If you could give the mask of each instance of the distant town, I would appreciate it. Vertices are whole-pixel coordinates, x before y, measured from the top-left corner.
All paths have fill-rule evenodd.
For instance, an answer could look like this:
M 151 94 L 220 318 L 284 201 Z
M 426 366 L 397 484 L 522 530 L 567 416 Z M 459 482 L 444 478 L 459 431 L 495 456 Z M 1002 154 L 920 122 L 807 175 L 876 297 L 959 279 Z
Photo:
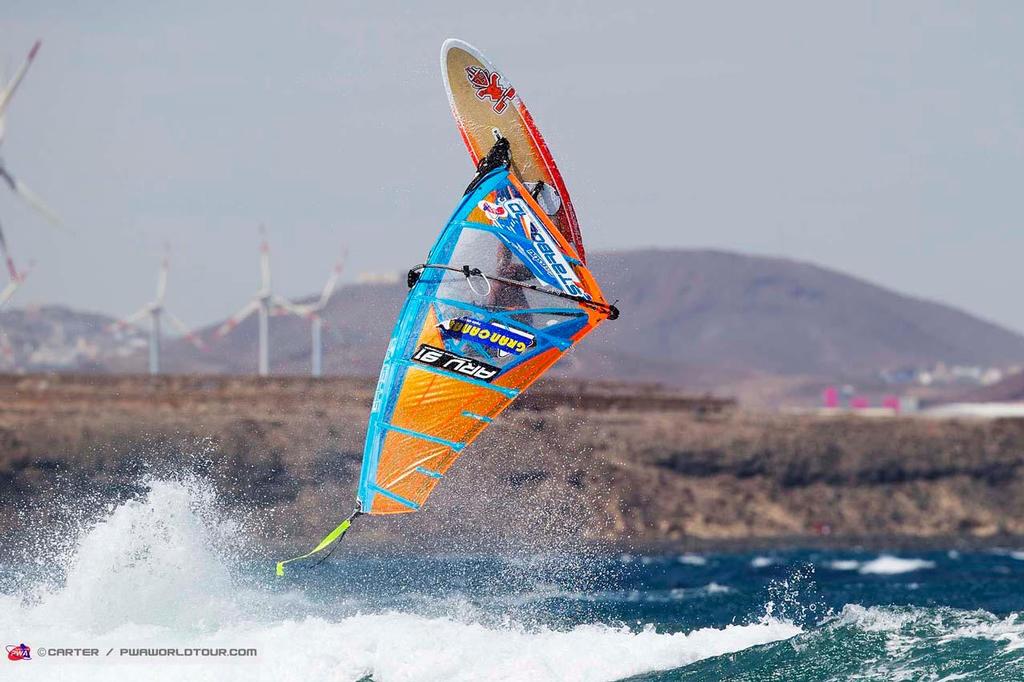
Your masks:
M 1015 364 L 1004 367 L 990 367 L 975 365 L 948 364 L 944 362 L 938 362 L 929 367 L 906 367 L 882 370 L 878 375 L 886 384 L 894 386 L 916 385 L 923 386 L 987 386 L 997 383 L 1012 374 L 1019 372 L 1024 366 Z

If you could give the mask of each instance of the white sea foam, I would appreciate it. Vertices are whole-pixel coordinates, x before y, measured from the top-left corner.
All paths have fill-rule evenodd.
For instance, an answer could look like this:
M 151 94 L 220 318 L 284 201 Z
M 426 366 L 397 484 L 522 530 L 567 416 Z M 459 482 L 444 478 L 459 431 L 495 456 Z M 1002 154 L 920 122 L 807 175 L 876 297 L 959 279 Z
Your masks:
M 985 613 L 983 617 L 979 615 L 974 615 L 974 622 L 965 623 L 939 640 L 943 642 L 967 638 L 977 638 L 1000 642 L 1005 642 L 1003 653 L 1024 649 L 1024 623 L 1020 614 L 1012 614 L 1002 619 L 998 619 L 990 614 Z
M 554 592 L 546 594 L 546 598 L 558 598 L 578 601 L 601 602 L 654 603 L 662 603 L 691 600 L 733 593 L 734 589 L 726 585 L 712 582 L 700 587 L 673 588 L 668 590 L 613 590 L 597 591 L 589 592 L 571 591 Z M 527 599 L 531 601 L 536 600 L 536 593 L 528 594 Z
M 768 567 L 777 563 L 776 559 L 766 556 L 755 556 L 750 562 L 750 567 L 757 569 Z
M 669 600 L 676 601 L 688 600 L 717 595 L 731 594 L 735 591 L 729 586 L 712 582 L 702 587 L 694 588 L 674 588 L 668 592 Z M 656 601 L 659 596 L 664 593 L 654 592 L 645 593 L 647 601 Z
M 864 631 L 889 633 L 893 638 L 890 642 L 891 649 L 894 641 L 901 646 L 925 645 L 930 642 L 945 644 L 964 639 L 983 639 L 1003 643 L 1002 654 L 1024 649 L 1024 616 L 1016 613 L 1001 617 L 982 610 L 966 611 L 944 607 L 926 609 L 917 607 L 866 607 L 859 605 L 846 605 L 835 621 L 839 625 L 853 625 Z
M 44 591 L 36 595 L 38 603 L 33 610 L 34 617 L 44 621 L 72 623 L 85 630 L 107 630 L 125 623 L 173 627 L 181 625 L 203 629 L 217 629 L 221 624 L 235 622 L 249 607 L 234 584 L 225 556 L 237 541 L 238 524 L 215 515 L 212 489 L 195 483 L 153 482 L 145 499 L 128 501 L 84 534 L 66 563 L 66 579 L 60 589 Z
M 911 609 L 896 609 L 880 607 L 867 607 L 857 604 L 847 604 L 838 615 L 837 623 L 841 625 L 856 625 L 859 629 L 869 632 L 877 632 L 898 631 L 916 618 L 916 613 Z
M 676 668 L 710 656 L 717 656 L 796 635 L 801 631 L 793 625 L 775 622 L 701 629 L 686 633 L 661 634 L 649 627 L 639 632 L 600 625 L 582 625 L 568 630 L 526 629 L 511 625 L 498 628 L 446 618 L 433 618 L 395 612 L 349 616 L 334 622 L 319 619 L 239 624 L 197 635 L 168 628 L 124 626 L 107 633 L 85 635 L 64 627 L 18 628 L 24 641 L 34 646 L 89 646 L 101 649 L 128 647 L 255 647 L 259 652 L 259 660 L 184 664 L 171 660 L 72 662 L 51 658 L 35 658 L 36 670 L 69 675 L 68 679 L 84 680 L 137 679 L 181 679 L 306 679 L 355 680 L 372 673 L 375 680 L 612 680 L 655 670 Z
M 480 621 L 471 610 L 444 615 L 400 611 L 350 612 L 333 617 L 313 616 L 313 605 L 302 594 L 252 585 L 242 580 L 219 547 L 239 531 L 219 516 L 203 488 L 175 482 L 157 482 L 145 499 L 124 504 L 82 536 L 68 561 L 64 584 L 29 595 L 0 595 L 5 634 L 34 648 L 93 647 L 115 654 L 90 660 L 36 655 L 17 669 L 29 679 L 119 680 L 268 680 L 311 679 L 356 680 L 370 673 L 377 682 L 396 680 L 610 680 L 673 667 L 791 637 L 801 632 L 798 626 L 768 618 L 756 623 L 673 633 L 658 632 L 651 626 L 633 629 L 592 623 L 563 629 L 509 622 Z M 121 648 L 257 648 L 258 659 L 177 660 L 172 658 L 130 659 L 116 656 Z M 711 594 L 728 588 L 711 583 L 703 591 Z
M 875 559 L 862 564 L 859 569 L 860 574 L 892 575 L 933 568 L 936 562 L 915 558 L 904 558 L 888 555 L 881 555 Z
M 679 556 L 677 558 L 678 563 L 685 565 L 696 566 L 703 566 L 707 564 L 707 559 L 703 556 L 696 554 L 687 553 Z
M 834 560 L 827 563 L 826 566 L 832 570 L 839 571 L 851 571 L 858 570 L 862 564 L 856 560 Z
M 884 643 L 886 656 L 871 656 L 851 679 L 919 680 L 993 679 L 1020 679 L 1020 658 L 1007 655 L 1024 647 L 1024 624 L 1019 613 L 1001 617 L 982 610 L 967 611 L 946 607 L 869 607 L 853 604 L 846 605 L 838 615 L 824 626 L 825 630 L 853 627 L 861 631 L 880 635 Z M 978 651 L 962 640 L 987 640 L 998 645 L 997 651 L 992 653 L 990 645 L 983 648 L 986 663 L 997 662 L 993 667 L 971 668 L 969 651 Z M 947 668 L 943 676 L 935 665 L 937 661 L 955 668 L 965 663 L 969 670 L 957 673 Z M 814 639 L 820 632 L 815 631 L 805 636 Z M 1000 671 L 1003 675 L 992 675 L 993 670 Z M 799 638 L 794 646 L 801 646 Z

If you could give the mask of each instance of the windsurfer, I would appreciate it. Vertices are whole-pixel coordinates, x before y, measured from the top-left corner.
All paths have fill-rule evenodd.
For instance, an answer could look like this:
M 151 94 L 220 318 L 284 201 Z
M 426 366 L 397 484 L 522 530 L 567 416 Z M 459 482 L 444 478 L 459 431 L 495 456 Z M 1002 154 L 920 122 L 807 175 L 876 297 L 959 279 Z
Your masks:
M 487 306 L 498 309 L 520 309 L 529 307 L 524 288 L 496 280 L 491 282 L 491 290 L 488 296 Z M 499 245 L 497 252 L 495 273 L 497 277 L 518 282 L 524 282 L 533 278 L 531 271 L 521 262 L 516 259 L 510 250 L 503 245 Z

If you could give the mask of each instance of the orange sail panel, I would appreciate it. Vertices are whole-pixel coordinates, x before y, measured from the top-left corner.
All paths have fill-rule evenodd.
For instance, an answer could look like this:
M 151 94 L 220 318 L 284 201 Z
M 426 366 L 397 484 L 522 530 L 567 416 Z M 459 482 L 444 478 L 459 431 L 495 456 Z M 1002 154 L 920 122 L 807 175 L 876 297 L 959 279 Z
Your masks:
M 358 495 L 361 512 L 376 514 L 406 513 L 418 510 L 467 446 L 523 391 L 587 333 L 618 312 L 606 302 L 591 273 L 506 163 L 477 177 L 433 247 L 426 263 L 410 273 L 411 290 L 399 317 L 384 360 L 369 423 Z

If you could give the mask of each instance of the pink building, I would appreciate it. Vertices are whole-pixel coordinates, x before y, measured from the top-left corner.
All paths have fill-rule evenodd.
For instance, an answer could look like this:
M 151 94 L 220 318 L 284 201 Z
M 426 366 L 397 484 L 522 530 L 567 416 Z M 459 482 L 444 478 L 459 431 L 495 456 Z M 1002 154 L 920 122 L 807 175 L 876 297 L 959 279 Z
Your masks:
M 856 396 L 851 398 L 850 403 L 850 407 L 853 409 L 865 409 L 870 407 L 870 401 L 867 397 L 861 396 Z

